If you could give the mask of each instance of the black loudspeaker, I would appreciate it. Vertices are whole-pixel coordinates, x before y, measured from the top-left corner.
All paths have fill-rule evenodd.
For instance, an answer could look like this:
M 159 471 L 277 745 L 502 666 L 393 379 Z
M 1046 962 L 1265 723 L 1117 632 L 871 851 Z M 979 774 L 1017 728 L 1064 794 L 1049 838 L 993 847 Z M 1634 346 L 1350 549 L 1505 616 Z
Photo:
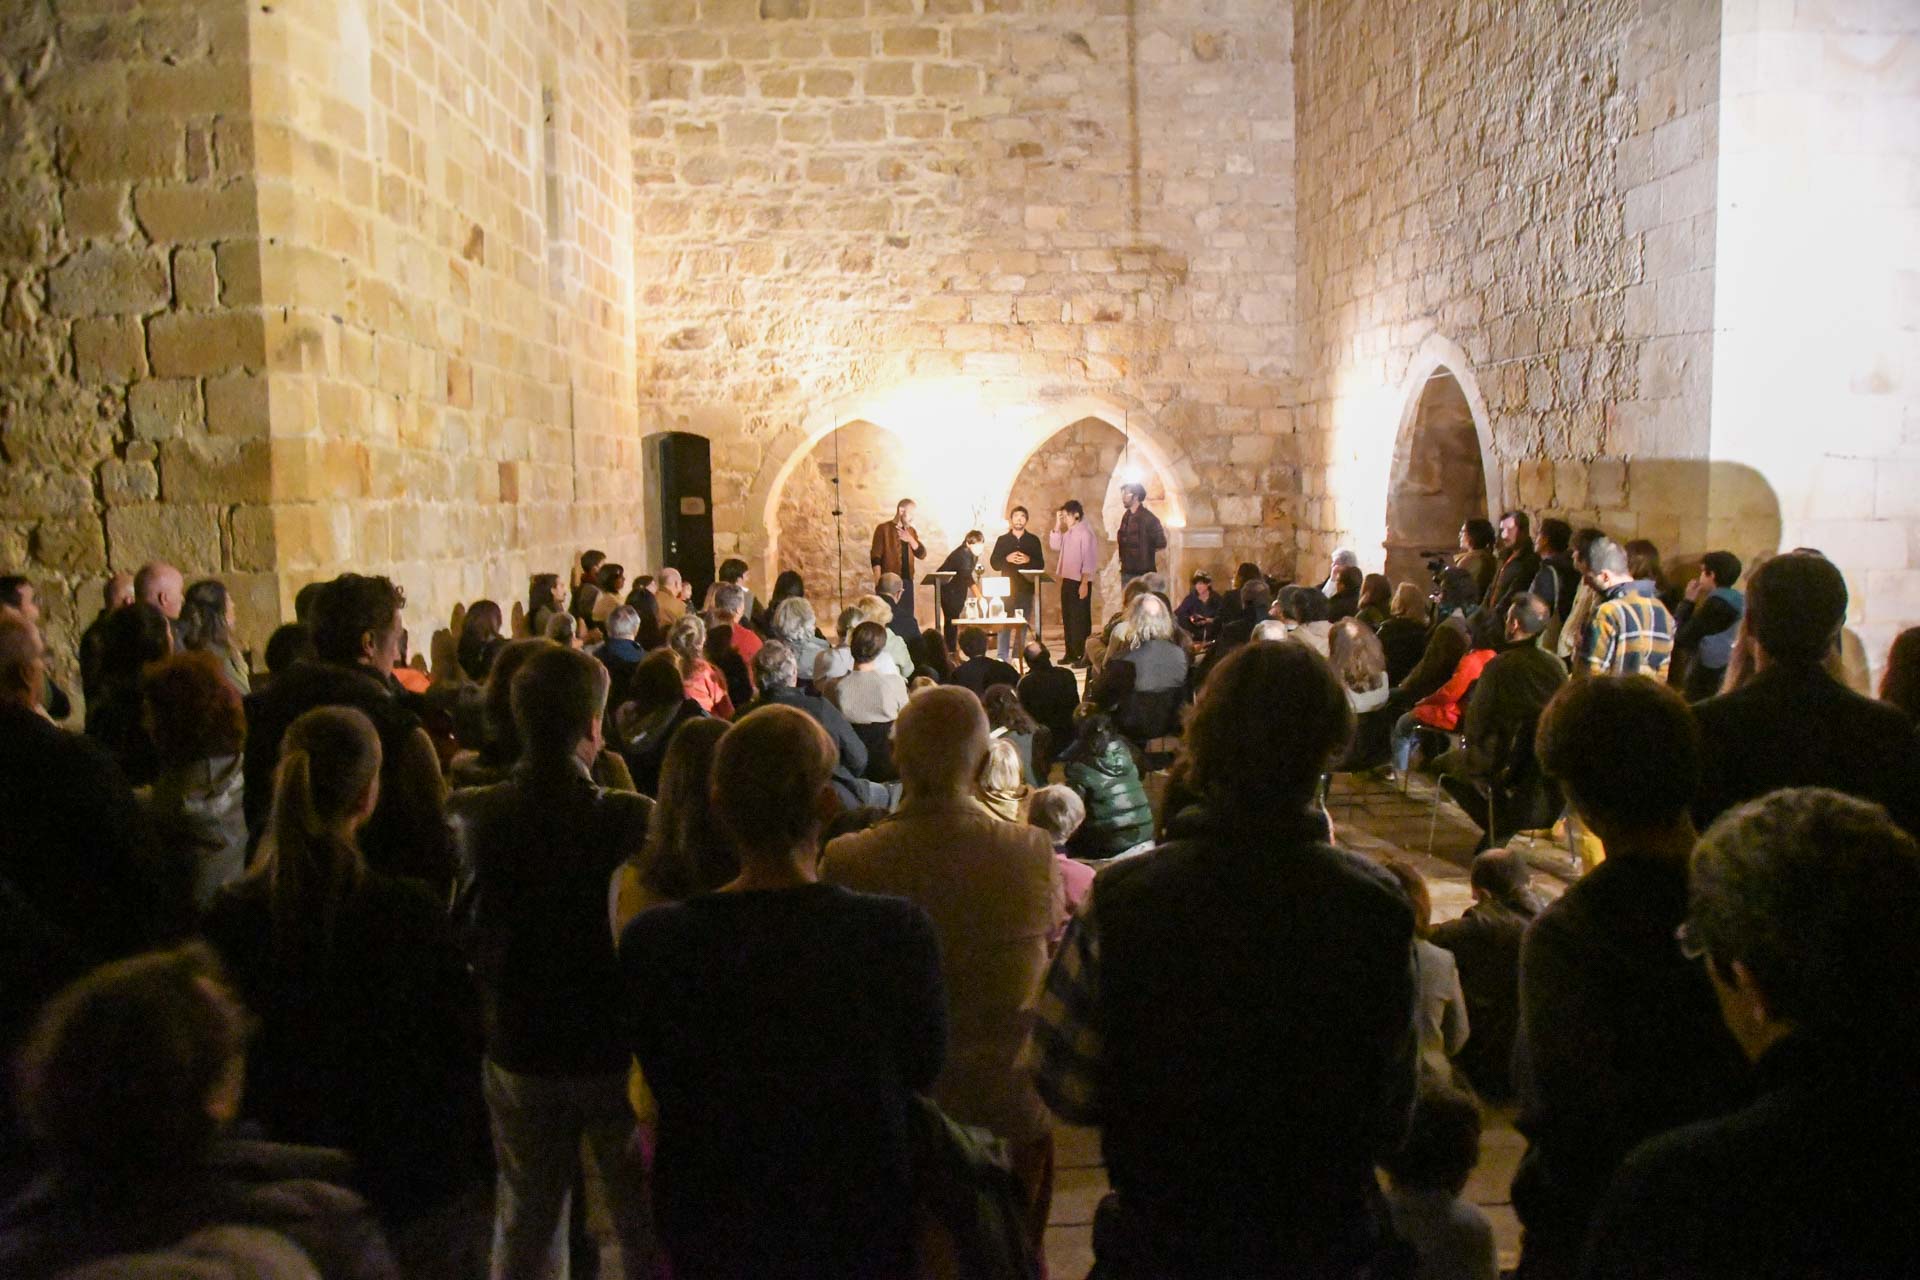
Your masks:
M 692 585 L 694 602 L 702 601 L 716 574 L 713 516 L 711 506 L 711 451 L 708 437 L 686 432 L 668 432 L 647 437 L 645 445 L 649 545 L 658 548 L 659 565 L 675 567 Z

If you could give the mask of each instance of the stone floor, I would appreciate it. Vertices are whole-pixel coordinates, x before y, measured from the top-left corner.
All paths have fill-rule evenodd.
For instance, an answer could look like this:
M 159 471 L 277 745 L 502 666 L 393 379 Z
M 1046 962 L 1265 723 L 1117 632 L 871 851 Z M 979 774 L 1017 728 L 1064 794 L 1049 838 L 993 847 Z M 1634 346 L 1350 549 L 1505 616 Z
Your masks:
M 1435 924 L 1459 916 L 1469 904 L 1468 871 L 1480 832 L 1465 815 L 1426 780 L 1416 776 L 1405 793 L 1396 785 L 1362 776 L 1338 775 L 1328 805 L 1337 844 L 1373 857 L 1400 857 L 1415 866 L 1427 881 L 1433 899 Z M 1091 1227 L 1094 1210 L 1107 1188 L 1096 1131 L 1064 1125 L 1057 1130 L 1056 1183 L 1046 1242 L 1050 1280 L 1080 1280 L 1092 1266 Z M 1525 1142 L 1513 1128 L 1511 1109 L 1491 1109 L 1486 1116 L 1480 1164 L 1467 1188 L 1467 1197 L 1486 1211 L 1494 1226 L 1503 1270 L 1517 1263 L 1519 1230 L 1507 1193 Z M 1530 859 L 1548 874 L 1535 873 L 1535 887 L 1546 897 L 1555 897 L 1565 884 L 1555 874 L 1567 869 L 1567 861 L 1549 847 L 1530 848 Z

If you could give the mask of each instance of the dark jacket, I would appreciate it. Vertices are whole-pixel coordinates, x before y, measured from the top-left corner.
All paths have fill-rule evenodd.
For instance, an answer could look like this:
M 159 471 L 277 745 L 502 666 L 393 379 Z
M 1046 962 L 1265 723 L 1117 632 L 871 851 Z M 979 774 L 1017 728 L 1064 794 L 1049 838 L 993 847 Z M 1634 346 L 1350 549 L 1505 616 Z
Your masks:
M 1395 688 L 1391 704 L 1404 711 L 1441 688 L 1451 680 L 1461 660 L 1470 650 L 1469 623 L 1457 612 L 1431 629 L 1419 662 Z
M 1519 1013 L 1519 971 L 1523 934 L 1539 907 L 1532 901 L 1507 902 L 1491 899 L 1473 904 L 1460 918 L 1435 927 L 1429 940 L 1454 955 L 1472 1034 L 1453 1060 L 1481 1095 L 1502 1102 L 1511 1096 L 1511 1060 Z
M 1097 860 L 1116 856 L 1152 837 L 1152 813 L 1139 773 L 1127 744 L 1105 717 L 1097 717 L 1082 724 L 1079 737 L 1060 759 L 1064 767 L 1066 784 L 1080 795 L 1086 808 L 1086 819 L 1070 843 L 1075 857 Z
M 1530 591 L 1548 605 L 1554 616 L 1563 623 L 1569 615 L 1580 584 L 1580 575 L 1569 554 L 1562 552 L 1541 557 Z
M 1494 805 L 1492 836 L 1499 840 L 1512 831 L 1552 822 L 1557 810 L 1557 789 L 1542 773 L 1534 751 L 1535 730 L 1542 710 L 1569 677 L 1563 662 L 1528 639 L 1508 645 L 1482 671 L 1468 703 L 1464 728 L 1469 769 L 1475 781 L 1490 789 Z
M 1717 589 L 1697 602 L 1683 599 L 1674 608 L 1674 660 L 1683 672 L 1681 688 L 1690 702 L 1699 702 L 1718 694 L 1724 679 L 1734 639 L 1744 611 L 1744 597 L 1733 589 Z
M 1901 710 L 1854 693 L 1818 667 L 1771 667 L 1756 674 L 1739 689 L 1695 705 L 1702 737 L 1703 775 L 1693 813 L 1702 830 L 1728 808 L 1781 788 L 1811 786 L 1829 787 L 1885 806 L 1894 820 L 1911 833 L 1920 833 L 1920 754 L 1914 750 L 1914 725 Z
M 573 758 L 518 765 L 509 782 L 456 793 L 449 805 L 461 864 L 458 915 L 483 993 L 487 1016 L 487 1058 L 510 1072 L 535 1076 L 613 1075 L 625 1070 L 627 1056 L 619 1030 L 619 978 L 607 916 L 608 887 L 615 867 L 642 849 L 653 804 L 644 796 L 603 790 Z
M 1154 513 L 1143 505 L 1134 510 L 1123 513 L 1115 535 L 1122 578 L 1130 578 L 1154 570 L 1156 554 L 1167 546 L 1167 540 L 1162 523 Z
M 644 796 L 656 796 L 665 755 L 675 731 L 687 720 L 705 718 L 706 714 L 697 702 L 690 698 L 683 698 L 673 716 L 656 732 L 630 740 L 619 750 L 626 762 L 637 790 Z
M 1523 543 L 1512 552 L 1500 559 L 1492 584 L 1483 596 L 1483 608 L 1502 618 L 1513 598 L 1531 591 L 1541 570 L 1541 559 L 1531 546 Z
M 414 737 L 422 722 L 386 684 L 366 670 L 304 659 L 274 678 L 265 690 L 246 699 L 248 730 L 244 756 L 245 802 L 249 830 L 257 843 L 271 814 L 274 774 L 284 733 L 301 714 L 320 706 L 350 706 L 367 714 L 379 735 L 383 752 L 380 795 L 374 813 L 358 836 L 369 865 L 388 873 L 423 880 L 435 893 L 444 893 L 451 880 L 453 865 L 440 786 L 422 787 L 416 768 L 421 763 Z
M 477 994 L 441 903 L 420 883 L 370 872 L 362 887 L 339 904 L 331 955 L 299 942 L 291 960 L 278 955 L 268 885 L 260 876 L 245 879 L 219 893 L 202 928 L 261 1027 L 249 1048 L 244 1113 L 276 1140 L 345 1150 L 357 1162 L 354 1182 L 388 1223 L 404 1222 L 440 1204 L 487 1173 L 489 1145 L 486 1111 L 480 1092 L 481 1029 Z
M 1397 688 L 1419 664 L 1428 646 L 1427 628 L 1423 623 L 1407 618 L 1389 617 L 1378 628 L 1377 636 L 1384 651 L 1389 684 Z
M 1609 849 L 1609 858 L 1533 920 L 1523 939 L 1520 986 L 1521 1017 L 1514 1057 L 1514 1081 L 1520 1104 L 1518 1127 L 1529 1143 L 1512 1185 L 1512 1204 L 1525 1229 L 1522 1266 L 1529 1274 L 1564 1275 L 1576 1268 L 1591 1216 L 1622 1159 L 1642 1140 L 1677 1126 L 1724 1113 L 1742 1102 L 1747 1066 L 1724 1023 L 1703 966 L 1682 956 L 1673 936 L 1688 911 L 1685 862 Z
M 1598 1214 L 1584 1274 L 1592 1280 L 1631 1280 L 1681 1276 L 1696 1280 L 1798 1280 L 1803 1276 L 1882 1280 L 1920 1275 L 1920 1221 L 1911 1210 L 1920 1194 L 1920 1081 L 1906 1049 L 1892 1062 L 1795 1035 L 1772 1046 L 1757 1064 L 1758 1097 L 1739 1112 L 1672 1131 L 1641 1145 L 1624 1164 Z
M 86 707 L 85 732 L 88 737 L 101 745 L 111 756 L 130 786 L 150 785 L 159 773 L 158 753 L 144 724 L 143 695 L 137 683 L 114 681 L 106 684 Z
M 778 686 L 763 690 L 749 710 L 768 705 L 783 705 L 799 709 L 814 719 L 826 730 L 838 749 L 839 755 L 831 781 L 843 804 L 850 808 L 871 803 L 886 803 L 884 790 L 877 784 L 864 780 L 869 762 L 868 748 L 842 712 L 828 699 L 801 692 L 790 686 Z
M 955 668 L 947 682 L 968 689 L 983 698 L 987 689 L 995 685 L 1017 686 L 1020 680 L 1020 672 L 1011 665 L 988 655 L 983 655 L 967 659 Z
M 1356 615 L 1359 609 L 1359 588 L 1338 592 L 1328 597 L 1328 605 L 1327 620 L 1332 624 Z
M 1023 576 L 1023 571 L 1045 570 L 1044 546 L 1038 536 L 1030 530 L 1018 536 L 1009 531 L 998 536 L 989 555 L 989 565 L 995 572 L 1011 577 L 1011 594 L 1007 606 L 1009 610 L 1019 609 L 1024 611 L 1031 622 L 1033 614 L 1034 580 Z M 1022 552 L 1029 558 L 1026 564 L 1017 566 L 1008 563 L 1006 557 L 1015 552 Z
M 607 702 L 609 712 L 617 711 L 624 701 L 632 672 L 649 654 L 636 640 L 625 638 L 608 638 L 597 651 L 595 656 L 607 668 L 609 675 L 609 692 Z
M 954 548 L 942 562 L 938 571 L 953 573 L 954 577 L 946 580 L 939 586 L 938 592 L 944 617 L 949 622 L 962 612 L 967 597 L 976 580 L 979 558 L 970 547 L 962 545 Z
M 1079 685 L 1072 672 L 1049 664 L 1031 668 L 1019 682 L 1017 690 L 1021 703 L 1041 726 L 1049 731 L 1051 754 L 1058 756 L 1074 738 L 1073 714 L 1079 703 Z
M 1384 1236 L 1374 1162 L 1399 1144 L 1408 1122 L 1417 1076 L 1412 912 L 1405 896 L 1376 864 L 1327 845 L 1325 818 L 1267 816 L 1258 826 L 1188 808 L 1169 822 L 1167 841 L 1150 853 L 1113 864 L 1096 879 L 1089 908 L 1098 931 L 1099 1089 L 1103 1154 L 1127 1230 L 1188 1275 L 1348 1274 L 1340 1264 L 1368 1257 Z
M 365 1203 L 344 1187 L 350 1166 L 338 1152 L 254 1142 L 219 1142 L 204 1162 L 188 1170 L 170 1169 L 163 1179 L 106 1185 L 49 1175 L 0 1213 L 0 1274 L 11 1280 L 47 1280 L 85 1264 L 112 1257 L 163 1250 L 210 1226 L 233 1225 L 264 1228 L 292 1240 L 310 1259 L 321 1280 L 399 1280 L 399 1272 Z
M 1211 595 L 1204 601 L 1200 599 L 1197 590 L 1191 590 L 1175 611 L 1175 619 L 1196 639 L 1206 639 L 1211 637 L 1222 617 L 1224 605 L 1222 597 L 1216 593 Z

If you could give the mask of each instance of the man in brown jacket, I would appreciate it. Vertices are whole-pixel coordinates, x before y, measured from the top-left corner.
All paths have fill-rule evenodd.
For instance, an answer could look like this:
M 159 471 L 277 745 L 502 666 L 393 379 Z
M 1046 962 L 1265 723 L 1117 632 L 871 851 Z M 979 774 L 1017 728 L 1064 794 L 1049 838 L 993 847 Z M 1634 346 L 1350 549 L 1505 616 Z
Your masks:
M 1064 896 L 1048 836 L 1037 828 L 1000 821 L 974 798 L 974 783 L 987 752 L 990 728 L 978 698 L 965 689 L 947 685 L 917 693 L 895 722 L 894 752 L 904 791 L 897 812 L 870 830 L 836 839 L 826 848 L 821 879 L 861 892 L 895 895 L 913 901 L 931 916 L 939 940 L 948 1001 L 949 1045 L 946 1064 L 930 1095 L 949 1115 L 963 1123 L 983 1127 L 1007 1141 L 1028 1199 L 1033 1248 L 1039 1250 L 1051 1196 L 1053 1145 L 1050 1117 L 1028 1074 L 1015 1068 L 1027 1033 L 1030 1007 L 1047 966 L 1049 935 L 1066 920 Z
M 899 575 L 904 587 L 900 599 L 892 605 L 894 616 L 914 623 L 915 577 L 913 562 L 926 557 L 926 550 L 912 522 L 917 505 L 910 499 L 902 499 L 897 505 L 895 518 L 875 527 L 870 553 L 877 589 L 880 578 L 890 573 Z

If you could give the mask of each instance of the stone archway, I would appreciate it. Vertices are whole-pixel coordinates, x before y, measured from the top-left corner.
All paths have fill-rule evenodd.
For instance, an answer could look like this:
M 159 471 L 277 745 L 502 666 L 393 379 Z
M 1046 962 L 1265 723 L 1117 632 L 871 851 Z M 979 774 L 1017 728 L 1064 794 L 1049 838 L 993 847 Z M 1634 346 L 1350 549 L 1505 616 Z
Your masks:
M 1425 562 L 1433 552 L 1452 553 L 1462 521 L 1499 510 L 1498 472 L 1492 458 L 1484 406 L 1462 356 L 1451 345 L 1435 339 L 1414 362 L 1389 475 L 1384 541 L 1386 575 L 1393 581 L 1429 582 Z

